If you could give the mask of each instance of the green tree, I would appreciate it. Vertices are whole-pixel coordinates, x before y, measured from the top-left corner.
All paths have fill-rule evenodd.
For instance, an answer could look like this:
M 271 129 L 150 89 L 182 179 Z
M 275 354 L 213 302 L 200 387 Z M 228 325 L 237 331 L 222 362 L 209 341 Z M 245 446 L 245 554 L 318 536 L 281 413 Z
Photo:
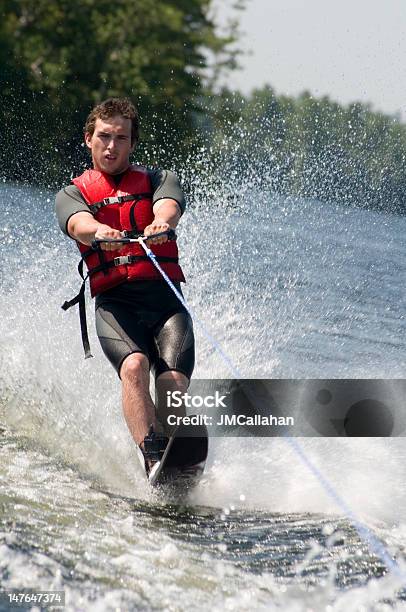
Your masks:
M 210 16 L 212 0 L 70 0 L 0 0 L 0 85 L 3 99 L 0 114 L 0 126 L 5 146 L 1 154 L 2 167 L 8 178 L 31 180 L 38 177 L 50 183 L 61 177 L 74 162 L 78 165 L 77 147 L 85 117 L 93 104 L 109 96 L 129 95 L 138 102 L 142 119 L 145 148 L 152 157 L 162 161 L 173 154 L 175 148 L 185 143 L 205 93 L 205 80 L 209 66 L 209 53 L 224 67 L 235 65 L 235 24 L 223 35 L 219 35 Z
M 295 98 L 277 95 L 268 85 L 245 97 L 225 90 L 212 102 L 212 119 L 209 128 L 214 146 L 213 156 L 223 173 L 226 166 L 227 175 L 232 175 L 233 167 L 239 169 L 234 174 L 241 178 L 241 184 L 247 183 L 247 177 L 256 177 L 256 183 L 261 191 L 266 187 L 276 193 L 301 196 L 383 210 L 406 212 L 406 127 L 396 118 L 373 112 L 368 105 L 358 103 L 342 106 L 325 97 L 316 100 L 308 91 Z

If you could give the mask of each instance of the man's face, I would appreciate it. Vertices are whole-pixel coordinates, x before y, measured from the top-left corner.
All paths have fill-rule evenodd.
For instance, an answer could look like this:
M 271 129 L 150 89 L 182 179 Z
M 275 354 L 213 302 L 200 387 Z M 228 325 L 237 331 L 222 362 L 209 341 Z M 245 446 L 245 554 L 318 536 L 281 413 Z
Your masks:
M 94 169 L 99 170 L 114 175 L 125 171 L 130 164 L 129 157 L 135 147 L 131 143 L 131 120 L 118 115 L 105 120 L 97 118 L 95 124 L 95 129 L 93 135 L 86 133 L 85 138 L 86 144 L 91 151 Z

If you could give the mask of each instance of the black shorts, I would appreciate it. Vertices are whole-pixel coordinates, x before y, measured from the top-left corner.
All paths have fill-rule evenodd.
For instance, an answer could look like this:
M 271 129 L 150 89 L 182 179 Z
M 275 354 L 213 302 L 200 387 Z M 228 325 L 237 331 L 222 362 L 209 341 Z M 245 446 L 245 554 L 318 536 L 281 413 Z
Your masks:
M 195 358 L 193 326 L 190 315 L 165 281 L 143 281 L 127 282 L 105 292 L 96 297 L 96 329 L 103 351 L 119 375 L 121 366 L 125 358 L 132 353 L 141 353 L 147 356 L 150 366 L 156 377 L 166 371 L 174 370 L 182 373 L 190 379 L 193 371 Z M 180 284 L 174 283 L 176 287 L 180 292 Z

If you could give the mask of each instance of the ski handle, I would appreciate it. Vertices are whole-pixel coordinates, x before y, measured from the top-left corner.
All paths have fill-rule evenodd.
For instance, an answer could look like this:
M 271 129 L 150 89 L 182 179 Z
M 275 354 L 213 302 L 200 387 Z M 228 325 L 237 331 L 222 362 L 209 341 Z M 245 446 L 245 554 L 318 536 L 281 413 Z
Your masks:
M 146 241 L 156 237 L 158 237 L 166 235 L 168 238 L 168 240 L 176 240 L 177 237 L 175 231 L 171 229 L 148 236 L 140 235 L 135 238 L 124 237 L 119 239 L 97 239 L 92 241 L 91 245 L 93 249 L 97 249 L 101 243 L 118 243 L 123 244 L 138 243 L 142 241 Z

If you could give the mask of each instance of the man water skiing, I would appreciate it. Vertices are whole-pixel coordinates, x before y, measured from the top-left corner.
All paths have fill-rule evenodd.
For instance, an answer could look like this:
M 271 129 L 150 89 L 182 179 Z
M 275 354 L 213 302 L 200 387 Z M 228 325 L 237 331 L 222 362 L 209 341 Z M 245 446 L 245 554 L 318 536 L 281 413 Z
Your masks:
M 61 230 L 76 241 L 89 270 L 91 294 L 96 297 L 96 329 L 103 350 L 121 378 L 123 412 L 132 437 L 141 450 L 147 475 L 161 458 L 168 441 L 166 391 L 187 391 L 194 364 L 194 340 L 192 322 L 189 314 L 145 254 L 140 244 L 100 243 L 97 251 L 91 248 L 93 240 L 116 239 L 141 235 L 150 236 L 176 228 L 185 207 L 184 197 L 176 176 L 169 171 L 149 170 L 144 167 L 130 164 L 129 158 L 137 143 L 139 124 L 137 110 L 128 99 L 111 98 L 96 106 L 88 116 L 85 127 L 85 142 L 92 156 L 93 169 L 87 170 L 56 195 L 56 211 Z M 165 234 L 147 241 L 159 264 L 179 290 L 184 277 L 179 265 L 176 243 Z M 156 410 L 149 392 L 149 372 L 151 368 L 155 375 L 157 405 Z M 83 292 L 73 303 L 84 299 Z

